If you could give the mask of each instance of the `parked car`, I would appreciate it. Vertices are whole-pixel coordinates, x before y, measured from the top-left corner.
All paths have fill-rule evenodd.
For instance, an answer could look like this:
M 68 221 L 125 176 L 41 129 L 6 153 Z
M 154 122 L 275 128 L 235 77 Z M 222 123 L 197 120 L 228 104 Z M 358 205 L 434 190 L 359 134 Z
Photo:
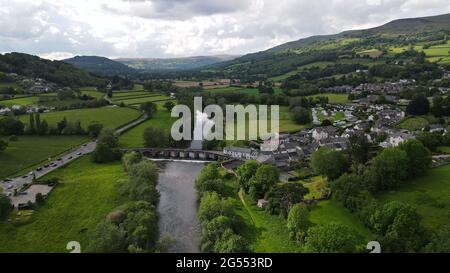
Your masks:
M 42 170 L 42 167 L 40 167 L 35 170 L 38 171 L 38 172 Z
M 23 178 L 27 178 L 29 176 L 25 175 L 23 176 L 21 177 Z
M 57 161 L 62 161 L 62 158 L 58 158 Z
M 9 184 L 7 187 L 7 189 L 12 189 L 13 187 L 13 185 Z

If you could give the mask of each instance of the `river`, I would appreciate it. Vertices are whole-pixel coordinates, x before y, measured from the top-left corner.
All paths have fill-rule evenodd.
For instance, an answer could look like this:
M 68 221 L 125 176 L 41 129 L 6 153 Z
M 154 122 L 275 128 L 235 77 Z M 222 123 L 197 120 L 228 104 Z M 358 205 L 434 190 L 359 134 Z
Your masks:
M 200 252 L 199 245 L 199 240 L 201 228 L 200 223 L 197 217 L 197 200 L 196 191 L 194 186 L 196 177 L 203 167 L 205 163 L 195 162 L 186 162 L 168 161 L 163 164 L 161 173 L 160 171 L 157 189 L 160 193 L 160 202 L 158 207 L 159 217 L 159 233 L 161 236 L 168 234 L 175 238 L 175 243 L 169 252 L 182 253 L 196 253 Z

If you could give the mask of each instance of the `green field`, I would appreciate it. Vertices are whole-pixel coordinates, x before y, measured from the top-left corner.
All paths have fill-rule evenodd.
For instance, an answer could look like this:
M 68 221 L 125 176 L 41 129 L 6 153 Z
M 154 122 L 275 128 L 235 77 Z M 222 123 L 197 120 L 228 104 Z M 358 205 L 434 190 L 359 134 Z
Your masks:
M 5 106 L 10 107 L 14 105 L 26 106 L 36 104 L 39 98 L 40 97 L 34 96 L 29 96 L 31 97 L 13 98 L 15 99 L 4 100 L 0 101 L 0 105 L 4 105 Z
M 378 199 L 381 203 L 392 201 L 399 201 L 407 203 L 417 208 L 418 212 L 423 218 L 422 222 L 427 229 L 435 229 L 443 225 L 450 225 L 450 220 L 450 165 L 444 166 L 430 170 L 426 175 L 415 180 L 398 190 L 382 194 Z
M 267 213 L 263 210 L 259 209 L 256 205 L 247 195 L 243 194 L 242 197 L 245 202 L 245 204 L 239 200 L 236 200 L 237 210 L 238 215 L 241 216 L 246 224 L 246 227 L 243 231 L 242 235 L 250 241 L 250 246 L 253 251 L 257 253 L 297 253 L 301 250 L 300 246 L 289 238 L 289 233 L 286 226 L 286 220 L 278 216 Z
M 119 99 L 127 97 L 132 97 L 143 96 L 153 94 L 147 91 L 132 91 L 130 92 L 113 92 L 113 99 Z
M 349 103 L 348 96 L 347 94 L 343 94 L 327 93 L 321 93 L 323 94 L 319 94 L 310 96 L 307 97 L 311 97 L 315 98 L 320 96 L 321 97 L 328 97 L 329 103 L 332 104 L 342 104 Z
M 145 129 L 149 127 L 162 128 L 170 132 L 171 127 L 173 123 L 176 119 L 170 117 L 170 113 L 166 109 L 158 108 L 159 109 L 152 118 L 142 123 L 121 135 L 119 139 L 119 145 L 122 147 L 144 147 L 143 133 Z
M 367 228 L 365 228 L 361 222 L 345 208 L 336 201 L 334 200 L 329 200 L 325 201 L 321 201 L 314 207 L 310 213 L 310 221 L 314 224 L 326 224 L 332 222 L 339 223 L 353 229 L 368 242 L 376 238 L 376 236 L 370 232 Z
M 108 107 L 96 108 L 90 108 L 71 110 L 55 112 L 44 113 L 40 115 L 41 121 L 45 120 L 51 125 L 56 126 L 56 123 L 60 121 L 65 117 L 70 122 L 80 121 L 83 128 L 85 128 L 92 122 L 98 122 L 109 128 L 117 128 L 139 117 L 141 113 L 137 110 L 124 107 L 112 107 Z M 29 121 L 28 115 L 24 115 L 19 118 L 27 125 Z
M 429 124 L 428 120 L 422 117 L 410 117 L 406 118 L 397 125 L 397 128 L 409 130 L 407 131 L 413 131 L 420 130 Z
M 106 94 L 98 91 L 97 92 L 95 88 L 81 88 L 80 90 L 83 95 L 85 94 L 86 95 L 93 97 L 97 99 L 100 99 L 104 97 L 105 95 Z
M 117 102 L 122 102 L 128 105 L 136 105 L 141 104 L 147 102 L 163 101 L 173 100 L 168 96 L 160 95 L 156 96 L 152 95 L 153 96 L 149 96 L 137 98 L 128 98 L 120 100 L 114 100 Z
M 309 124 L 305 125 L 301 125 L 296 123 L 292 118 L 292 114 L 290 112 L 289 107 L 285 106 L 279 107 L 279 132 L 288 132 L 290 133 L 299 131 L 310 126 Z M 248 115 L 246 116 L 245 129 L 243 124 L 237 124 L 237 119 L 235 119 L 234 128 L 235 137 L 237 134 L 238 130 L 245 130 L 246 134 L 246 138 L 248 139 L 249 126 L 250 124 Z M 267 123 L 267 127 L 270 132 L 271 129 L 271 124 L 270 119 Z M 259 124 L 261 120 L 256 120 L 257 125 L 258 126 L 254 129 L 259 130 Z M 268 119 L 272 118 L 271 117 L 270 110 L 270 106 L 269 108 Z M 226 126 L 231 126 L 230 124 Z M 260 134 L 258 130 L 258 135 Z
M 11 176 L 17 172 L 23 170 L 22 173 L 26 172 L 29 167 L 45 160 L 52 156 L 57 155 L 65 151 L 86 141 L 87 141 L 87 137 L 77 136 L 47 136 L 43 137 L 35 136 L 19 136 L 18 141 L 10 141 L 6 138 L 3 139 L 9 142 L 9 144 L 6 150 L 0 153 L 0 178 Z
M 317 115 L 319 119 L 320 123 L 321 122 L 327 119 L 333 122 L 339 121 L 345 119 L 345 114 L 342 112 L 336 112 L 334 115 L 329 112 L 328 111 L 328 116 L 326 116 L 321 112 L 323 111 L 318 111 Z
M 33 213 L 29 222 L 20 225 L 4 222 L 0 224 L 0 252 L 63 252 L 67 253 L 66 246 L 69 241 L 80 241 L 82 251 L 87 244 L 92 231 L 98 223 L 114 208 L 123 204 L 128 201 L 123 197 L 118 195 L 115 184 L 118 179 L 124 178 L 123 168 L 120 162 L 105 164 L 92 164 L 88 156 L 77 160 L 66 167 L 55 171 L 47 177 L 58 177 L 63 182 L 55 188 L 43 206 Z
M 423 45 L 415 45 L 413 46 L 414 50 L 425 53 L 427 57 L 427 60 L 431 62 L 438 62 L 443 64 L 446 63 L 450 62 L 450 42 L 449 44 L 448 40 L 446 44 L 432 46 L 429 48 L 425 49 L 424 50 Z M 405 52 L 409 47 L 393 47 L 389 49 L 390 52 L 395 54 Z

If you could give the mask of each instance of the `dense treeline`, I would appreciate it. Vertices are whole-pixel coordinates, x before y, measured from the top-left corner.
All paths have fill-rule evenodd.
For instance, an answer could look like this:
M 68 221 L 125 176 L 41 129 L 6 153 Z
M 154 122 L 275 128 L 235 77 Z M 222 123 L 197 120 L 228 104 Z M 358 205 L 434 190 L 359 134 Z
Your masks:
M 158 177 L 158 169 L 151 161 L 143 160 L 139 154 L 135 153 L 124 154 L 122 161 L 124 169 L 127 174 L 127 178 L 117 182 L 117 191 L 122 195 L 126 196 L 133 201 L 113 210 L 104 220 L 100 222 L 92 233 L 86 252 L 113 253 L 121 253 L 128 252 L 132 253 L 155 252 L 166 251 L 160 247 L 165 244 L 157 244 L 158 232 L 158 214 L 156 209 L 159 199 L 159 194 L 156 188 Z
M 361 139 L 353 139 L 351 144 L 352 148 L 345 152 L 327 150 L 322 148 L 314 154 L 311 163 L 315 171 L 328 177 L 333 197 L 361 220 L 363 224 L 378 236 L 377 240 L 381 243 L 385 252 L 419 252 L 425 249 L 439 252 L 442 248 L 431 244 L 434 237 L 446 234 L 442 229 L 431 233 L 421 225 L 421 218 L 414 207 L 401 202 L 390 202 L 379 205 L 374 196 L 385 191 L 397 189 L 412 180 L 426 173 L 431 163 L 431 153 L 420 140 L 412 140 L 402 143 L 399 147 L 385 149 L 371 160 L 369 165 L 368 149 L 364 147 Z
M 198 216 L 202 224 L 201 241 L 201 249 L 203 252 L 216 253 L 239 253 L 248 252 L 249 248 L 247 240 L 243 238 L 240 234 L 242 227 L 242 221 L 235 211 L 235 205 L 233 199 L 225 197 L 225 181 L 221 176 L 219 172 L 220 164 L 212 163 L 203 168 L 196 181 L 196 188 L 200 198 L 200 202 L 198 212 Z
M 85 71 L 63 62 L 57 61 L 52 61 L 39 58 L 39 57 L 21 53 L 9 53 L 0 55 L 0 72 L 15 73 L 33 78 L 41 78 L 51 82 L 65 86 L 75 87 L 90 86 L 98 86 L 105 84 L 106 80 L 92 75 Z

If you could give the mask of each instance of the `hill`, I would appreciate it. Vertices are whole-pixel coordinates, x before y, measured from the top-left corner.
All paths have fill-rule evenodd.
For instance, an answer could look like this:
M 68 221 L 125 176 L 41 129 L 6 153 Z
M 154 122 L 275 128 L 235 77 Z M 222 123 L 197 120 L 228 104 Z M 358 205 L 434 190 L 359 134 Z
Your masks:
M 62 60 L 65 62 L 73 65 L 81 69 L 83 69 L 96 74 L 105 75 L 125 75 L 135 73 L 137 72 L 133 69 L 119 62 L 114 61 L 104 57 L 94 56 L 76 56 L 69 59 Z
M 52 61 L 40 58 L 39 57 L 22 53 L 17 53 L 13 52 L 13 53 L 0 54 L 0 72 L 10 73 L 14 73 L 31 78 L 41 78 L 51 82 L 65 86 L 75 87 L 90 86 L 96 86 L 104 84 L 105 80 L 88 72 L 78 68 L 70 64 L 60 61 Z
M 236 59 L 207 67 L 208 72 L 213 71 L 233 77 L 264 77 L 278 76 L 293 71 L 302 66 L 317 62 L 329 61 L 333 62 L 344 56 L 351 56 L 363 51 L 377 48 L 406 47 L 412 44 L 418 44 L 435 43 L 441 41 L 445 43 L 450 33 L 450 14 L 429 17 L 413 18 L 396 20 L 375 28 L 360 30 L 345 31 L 339 34 L 314 36 L 286 43 L 264 51 L 245 55 Z
M 217 55 L 215 56 L 198 56 L 178 58 L 128 58 L 116 59 L 115 61 L 119 62 L 132 68 L 143 71 L 172 71 L 189 70 L 199 68 L 210 65 L 215 64 L 222 62 L 231 60 L 236 58 L 239 56 L 227 55 Z

